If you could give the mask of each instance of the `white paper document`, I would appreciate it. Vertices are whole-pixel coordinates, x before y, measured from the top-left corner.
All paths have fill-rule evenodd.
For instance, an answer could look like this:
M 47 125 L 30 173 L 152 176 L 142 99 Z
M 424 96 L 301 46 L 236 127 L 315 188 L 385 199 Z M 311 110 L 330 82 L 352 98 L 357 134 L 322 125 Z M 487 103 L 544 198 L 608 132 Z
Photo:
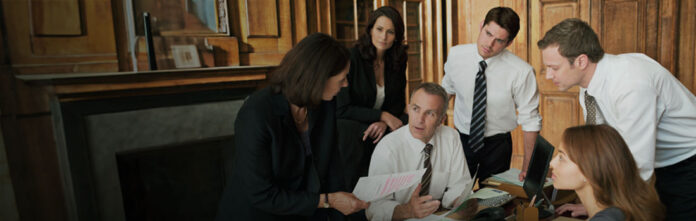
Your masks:
M 420 170 L 395 174 L 391 174 L 363 177 L 359 179 L 353 192 L 356 197 L 363 201 L 370 202 L 395 192 L 419 183 L 426 169 L 422 169 Z

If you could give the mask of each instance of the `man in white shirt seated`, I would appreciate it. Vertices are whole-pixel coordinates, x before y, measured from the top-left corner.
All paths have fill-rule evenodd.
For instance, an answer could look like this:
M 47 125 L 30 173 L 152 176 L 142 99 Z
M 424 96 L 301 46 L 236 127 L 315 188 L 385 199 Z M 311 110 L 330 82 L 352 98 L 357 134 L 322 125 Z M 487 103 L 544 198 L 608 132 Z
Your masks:
M 666 69 L 657 62 L 644 54 L 633 53 L 616 55 L 605 54 L 599 42 L 597 35 L 587 23 L 578 19 L 566 19 L 549 30 L 542 39 L 537 43 L 542 52 L 542 59 L 546 69 L 546 78 L 551 80 L 563 91 L 577 85 L 581 87 L 579 99 L 588 124 L 607 124 L 615 128 L 621 135 L 628 145 L 644 180 L 650 179 L 654 172 L 656 179 L 655 185 L 661 200 L 667 207 L 666 220 L 692 220 L 696 215 L 696 160 L 696 103 L 696 97 Z
M 366 212 L 367 218 L 371 220 L 401 220 L 409 218 L 423 218 L 435 212 L 441 204 L 445 208 L 452 208 L 457 199 L 472 181 L 464 155 L 458 132 L 450 127 L 442 126 L 447 107 L 447 93 L 442 87 L 434 83 L 423 83 L 414 90 L 408 107 L 409 124 L 396 130 L 385 137 L 378 144 L 372 156 L 369 171 L 369 176 L 407 172 L 426 168 L 421 184 L 394 193 L 371 203 Z

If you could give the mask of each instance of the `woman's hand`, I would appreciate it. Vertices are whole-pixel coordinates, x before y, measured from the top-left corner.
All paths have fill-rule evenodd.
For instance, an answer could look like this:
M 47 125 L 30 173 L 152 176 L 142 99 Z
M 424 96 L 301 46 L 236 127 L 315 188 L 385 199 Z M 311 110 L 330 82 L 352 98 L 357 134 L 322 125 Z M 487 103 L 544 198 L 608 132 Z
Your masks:
M 385 111 L 383 111 L 380 118 L 380 121 L 382 121 L 386 123 L 392 131 L 393 131 L 403 126 L 403 124 L 400 119 L 389 113 Z
M 375 122 L 370 125 L 363 133 L 364 133 L 364 135 L 362 139 L 364 141 L 369 137 L 374 139 L 373 143 L 377 143 L 382 138 L 385 133 L 387 126 L 387 124 L 381 121 L 377 122 Z
M 351 193 L 343 192 L 336 192 L 328 194 L 328 198 L 330 206 L 345 215 L 348 215 L 359 211 L 365 209 L 369 206 L 369 203 L 362 201 L 355 196 Z

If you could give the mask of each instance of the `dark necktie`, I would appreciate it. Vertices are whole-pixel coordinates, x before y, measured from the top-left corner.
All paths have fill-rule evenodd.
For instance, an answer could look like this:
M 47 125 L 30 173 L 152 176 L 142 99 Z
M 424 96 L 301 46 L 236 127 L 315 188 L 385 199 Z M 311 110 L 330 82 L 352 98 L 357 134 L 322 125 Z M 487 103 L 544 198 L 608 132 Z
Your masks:
M 425 148 L 424 148 L 423 152 L 425 155 L 424 168 L 425 166 L 426 170 L 421 180 L 421 189 L 419 193 L 420 196 L 428 195 L 429 193 L 430 184 L 432 176 L 431 154 L 433 146 L 430 144 L 426 144 Z
M 487 95 L 486 84 L 485 70 L 487 66 L 486 61 L 479 61 L 479 70 L 476 76 L 475 83 L 474 97 L 472 107 L 472 112 L 471 123 L 469 133 L 469 147 L 475 152 L 479 151 L 484 145 L 483 141 L 484 137 L 486 116 L 486 99 Z
M 587 93 L 587 91 L 585 91 L 585 104 L 587 112 L 586 117 L 586 124 L 588 125 L 592 125 L 596 124 L 597 106 L 597 104 L 595 98 Z

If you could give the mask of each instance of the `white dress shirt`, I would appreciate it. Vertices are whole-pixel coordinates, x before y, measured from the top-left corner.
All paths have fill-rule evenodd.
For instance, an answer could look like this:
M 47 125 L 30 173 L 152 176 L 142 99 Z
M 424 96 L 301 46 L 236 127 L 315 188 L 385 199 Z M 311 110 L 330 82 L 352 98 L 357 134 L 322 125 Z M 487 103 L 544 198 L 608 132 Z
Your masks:
M 541 127 L 541 117 L 538 111 L 539 104 L 537 87 L 534 70 L 530 65 L 506 49 L 496 56 L 486 59 L 487 67 L 485 71 L 487 90 L 486 122 L 485 133 L 486 137 L 501 133 L 511 132 L 520 124 L 523 131 L 539 131 Z M 475 83 L 475 77 L 479 69 L 478 63 L 483 59 L 478 53 L 476 44 L 468 44 L 452 47 L 444 68 L 445 74 L 441 84 L 449 94 L 456 95 L 454 107 L 454 124 L 459 131 L 465 134 L 469 134 L 472 111 L 472 106 Z
M 586 89 L 588 94 L 595 97 L 603 119 L 599 118 L 597 123 L 605 123 L 615 128 L 621 135 L 628 145 L 634 157 L 643 179 L 650 179 L 654 169 L 673 165 L 696 154 L 696 97 L 667 70 L 658 63 L 646 55 L 633 53 L 617 55 L 607 54 L 598 62 L 596 69 L 587 89 L 580 88 L 580 103 L 586 116 L 586 109 L 583 95 Z
M 451 208 L 455 201 L 472 181 L 463 151 L 458 132 L 452 128 L 439 125 L 429 143 L 433 145 L 431 154 L 432 174 L 429 194 L 435 199 L 441 199 L 442 207 Z M 407 124 L 384 137 L 377 145 L 372 156 L 369 171 L 369 176 L 407 172 L 424 168 L 425 157 L 423 151 L 426 144 L 412 136 Z M 372 202 L 366 211 L 367 219 L 372 220 L 391 220 L 396 205 L 408 203 L 417 185 L 413 186 Z

